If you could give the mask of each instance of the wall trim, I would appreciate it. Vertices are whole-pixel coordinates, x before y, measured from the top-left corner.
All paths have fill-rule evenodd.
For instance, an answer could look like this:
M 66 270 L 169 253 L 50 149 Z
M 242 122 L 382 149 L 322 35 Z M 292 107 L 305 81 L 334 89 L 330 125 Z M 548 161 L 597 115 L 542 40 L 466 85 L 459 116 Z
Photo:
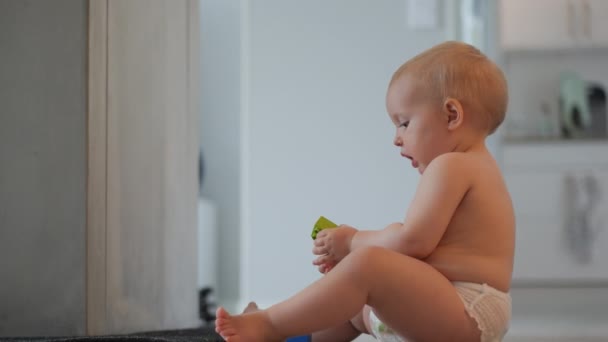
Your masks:
M 106 263 L 107 171 L 107 74 L 108 52 L 108 0 L 89 0 L 88 45 L 88 69 L 87 120 L 87 149 L 86 202 L 86 331 L 88 335 L 100 334 L 105 331 L 107 315 L 106 306 Z
M 250 78 L 250 62 L 249 58 L 250 50 L 250 11 L 249 0 L 241 0 L 240 34 L 241 38 L 241 53 L 240 104 L 240 134 L 241 138 L 240 149 L 240 180 L 241 184 L 240 205 L 241 214 L 240 217 L 240 251 L 241 249 L 240 261 L 239 298 L 250 298 L 250 256 L 251 250 L 249 245 L 250 231 L 250 182 L 249 178 L 250 172 L 250 146 L 248 145 L 250 132 L 249 122 L 250 90 L 249 86 Z

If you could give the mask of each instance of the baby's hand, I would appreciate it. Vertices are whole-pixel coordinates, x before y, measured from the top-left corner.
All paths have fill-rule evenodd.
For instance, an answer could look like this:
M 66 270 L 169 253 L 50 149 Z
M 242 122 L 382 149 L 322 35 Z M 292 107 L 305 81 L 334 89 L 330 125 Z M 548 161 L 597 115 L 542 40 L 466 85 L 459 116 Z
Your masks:
M 323 273 L 328 272 L 327 266 L 333 267 L 345 257 L 350 251 L 351 240 L 357 231 L 355 228 L 346 225 L 342 225 L 336 228 L 332 228 L 323 230 L 317 234 L 317 237 L 314 241 L 313 254 L 320 256 L 313 261 L 313 265 L 321 266 L 318 269 Z M 322 265 L 327 265 L 322 269 Z
M 319 272 L 323 274 L 329 273 L 328 272 L 335 266 L 327 263 L 324 263 L 318 266 L 318 268 Z M 314 262 L 313 263 L 314 265 Z

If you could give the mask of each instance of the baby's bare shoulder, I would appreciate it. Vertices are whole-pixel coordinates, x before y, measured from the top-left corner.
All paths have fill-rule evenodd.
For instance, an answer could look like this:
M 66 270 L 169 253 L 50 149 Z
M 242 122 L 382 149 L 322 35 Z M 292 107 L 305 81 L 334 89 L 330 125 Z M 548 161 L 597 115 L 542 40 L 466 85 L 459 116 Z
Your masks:
M 435 158 L 429 165 L 427 169 L 436 178 L 448 178 L 451 182 L 458 181 L 467 185 L 467 188 L 473 188 L 489 186 L 496 191 L 504 188 L 503 184 L 504 182 L 500 168 L 493 157 L 489 154 L 458 152 L 449 152 L 441 155 Z
M 468 173 L 491 167 L 495 164 L 492 158 L 477 154 L 462 152 L 449 152 L 438 156 L 429 164 L 429 168 L 433 168 L 445 170 L 450 170 L 450 172 L 461 171 L 459 172 Z

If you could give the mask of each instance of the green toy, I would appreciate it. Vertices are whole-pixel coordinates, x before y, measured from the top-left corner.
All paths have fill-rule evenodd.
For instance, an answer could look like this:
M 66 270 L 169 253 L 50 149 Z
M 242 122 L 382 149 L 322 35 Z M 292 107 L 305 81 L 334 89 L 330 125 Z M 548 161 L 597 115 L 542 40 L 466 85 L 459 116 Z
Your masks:
M 324 229 L 333 228 L 337 227 L 339 225 L 337 225 L 328 219 L 323 216 L 319 216 L 321 217 L 315 222 L 311 236 L 313 240 L 316 239 L 317 234 L 322 230 Z

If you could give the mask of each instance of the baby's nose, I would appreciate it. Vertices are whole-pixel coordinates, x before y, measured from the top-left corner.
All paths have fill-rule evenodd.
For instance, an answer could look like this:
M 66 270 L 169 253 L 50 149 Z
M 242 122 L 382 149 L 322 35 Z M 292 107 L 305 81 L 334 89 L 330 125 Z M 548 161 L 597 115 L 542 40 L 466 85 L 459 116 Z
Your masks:
M 398 135 L 396 135 L 393 142 L 395 146 L 401 146 L 402 144 L 402 142 Z

